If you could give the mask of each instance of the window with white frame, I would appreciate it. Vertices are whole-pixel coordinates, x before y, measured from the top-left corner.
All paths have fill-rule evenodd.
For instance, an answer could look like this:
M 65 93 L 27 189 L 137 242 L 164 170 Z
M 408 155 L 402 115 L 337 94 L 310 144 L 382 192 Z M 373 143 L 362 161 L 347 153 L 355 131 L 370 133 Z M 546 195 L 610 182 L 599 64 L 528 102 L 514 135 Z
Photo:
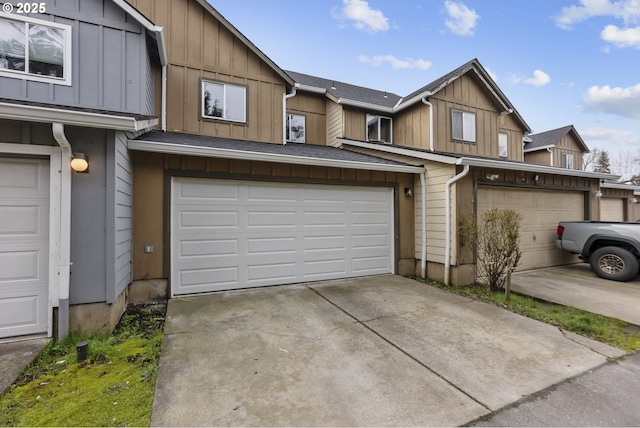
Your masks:
M 246 108 L 247 88 L 243 86 L 220 82 L 205 80 L 203 78 L 202 83 L 201 98 L 202 118 L 207 119 L 212 119 L 246 123 Z
M 473 113 L 457 110 L 452 110 L 452 139 L 468 142 L 476 142 L 476 118 L 475 113 Z
M 375 115 L 366 114 L 366 133 L 367 141 L 376 141 L 388 143 L 392 143 L 392 122 L 391 118 Z
M 0 13 L 0 76 L 4 76 L 65 85 L 71 85 L 71 26 L 15 15 Z
M 564 168 L 573 169 L 574 167 L 574 158 L 573 154 L 569 153 L 563 153 L 562 156 L 562 167 Z
M 301 143 L 305 143 L 306 123 L 306 118 L 304 115 L 294 114 L 288 114 L 286 120 L 287 120 L 286 127 L 286 140 L 290 142 Z
M 507 158 L 508 156 L 508 135 L 509 134 L 500 132 L 498 135 L 498 156 L 501 158 Z

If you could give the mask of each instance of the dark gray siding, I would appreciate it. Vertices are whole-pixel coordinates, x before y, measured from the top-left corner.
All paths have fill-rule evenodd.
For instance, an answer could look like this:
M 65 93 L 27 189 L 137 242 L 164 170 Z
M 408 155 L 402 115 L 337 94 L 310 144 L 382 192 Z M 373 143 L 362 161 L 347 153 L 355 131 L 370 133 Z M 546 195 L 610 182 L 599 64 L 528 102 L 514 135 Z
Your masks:
M 152 114 L 146 92 L 153 83 L 152 66 L 145 64 L 150 61 L 145 30 L 119 7 L 110 0 L 48 0 L 46 4 L 47 15 L 33 14 L 29 17 L 72 26 L 72 74 L 71 87 L 52 83 L 35 82 L 20 78 L 0 77 L 0 98 L 6 98 L 141 114 Z

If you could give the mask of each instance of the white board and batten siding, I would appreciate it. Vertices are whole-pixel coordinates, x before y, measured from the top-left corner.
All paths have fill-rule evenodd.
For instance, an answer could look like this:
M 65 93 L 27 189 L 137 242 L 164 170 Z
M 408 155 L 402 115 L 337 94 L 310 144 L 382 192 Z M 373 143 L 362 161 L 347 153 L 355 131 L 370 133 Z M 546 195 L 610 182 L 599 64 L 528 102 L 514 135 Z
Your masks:
M 393 189 L 389 187 L 346 186 L 280 182 L 259 182 L 202 178 L 173 177 L 171 185 L 171 284 L 172 296 L 215 291 L 390 273 L 394 273 L 394 218 Z
M 49 270 L 49 226 L 50 182 L 49 161 L 36 159 L 0 158 L 0 338 L 32 334 L 46 333 L 48 328 Z

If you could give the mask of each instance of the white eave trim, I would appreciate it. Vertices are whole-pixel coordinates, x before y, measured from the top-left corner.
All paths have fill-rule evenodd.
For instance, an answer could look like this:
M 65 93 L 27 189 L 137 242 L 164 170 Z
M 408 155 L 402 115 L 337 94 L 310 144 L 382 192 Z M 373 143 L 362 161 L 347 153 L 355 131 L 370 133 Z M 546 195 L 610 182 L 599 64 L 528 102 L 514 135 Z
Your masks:
M 551 144 L 552 145 L 547 145 L 533 148 L 525 149 L 524 148 L 524 153 L 526 153 L 544 150 L 556 147 L 555 145 Z
M 307 157 L 269 153 L 256 152 L 197 146 L 138 140 L 128 140 L 128 149 L 133 150 L 150 152 L 220 158 L 270 162 L 329 167 L 406 173 L 423 173 L 425 168 L 406 165 L 399 165 L 381 164 L 370 162 L 364 162 Z
M 168 60 L 166 50 L 166 46 L 163 32 L 163 28 L 155 25 L 151 21 L 130 5 L 124 0 L 114 0 L 114 2 L 146 29 L 155 35 L 158 46 L 160 61 L 163 66 L 168 65 Z
M 635 194 L 635 192 L 640 192 L 640 186 L 632 185 L 633 184 L 617 183 L 613 183 L 603 182 L 605 183 L 601 183 L 600 187 L 603 188 L 619 189 L 628 190 L 633 190 Z
M 5 119 L 38 122 L 61 123 L 65 125 L 78 126 L 96 128 L 103 128 L 126 131 L 136 131 L 149 128 L 158 124 L 158 118 L 144 119 L 137 119 L 133 117 L 112 115 L 97 113 L 78 111 L 60 109 L 38 106 L 34 106 L 0 102 L 0 118 Z
M 420 159 L 448 164 L 462 165 L 511 170 L 561 175 L 591 178 L 595 178 L 603 180 L 614 180 L 620 177 L 617 175 L 577 170 L 526 163 L 519 163 L 488 159 L 463 157 L 449 156 L 397 147 L 390 145 L 385 145 L 342 139 L 338 139 L 338 142 L 344 145 L 365 148 Z

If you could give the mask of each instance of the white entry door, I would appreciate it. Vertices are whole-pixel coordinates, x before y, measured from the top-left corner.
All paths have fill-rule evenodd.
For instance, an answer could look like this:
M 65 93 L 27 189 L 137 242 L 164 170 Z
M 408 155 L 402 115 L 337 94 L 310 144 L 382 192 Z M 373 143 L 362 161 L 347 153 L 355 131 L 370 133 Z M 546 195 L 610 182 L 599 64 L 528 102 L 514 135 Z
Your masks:
M 0 158 L 0 337 L 7 337 L 48 332 L 48 275 L 49 253 L 49 162 L 44 160 L 28 159 Z
M 242 288 L 392 273 L 394 269 L 393 210 L 393 188 L 327 185 L 190 178 L 172 178 L 171 237 L 171 286 L 173 295 L 179 295 Z

